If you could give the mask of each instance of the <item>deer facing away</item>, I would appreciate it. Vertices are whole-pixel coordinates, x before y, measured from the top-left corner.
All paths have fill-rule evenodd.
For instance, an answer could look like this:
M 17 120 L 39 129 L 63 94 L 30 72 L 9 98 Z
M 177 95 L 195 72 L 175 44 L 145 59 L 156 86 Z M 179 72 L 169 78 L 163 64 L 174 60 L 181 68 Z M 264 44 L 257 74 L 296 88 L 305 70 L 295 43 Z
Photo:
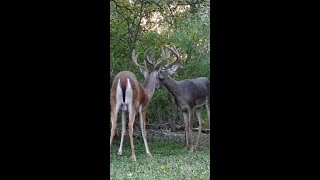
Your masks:
M 148 156 L 152 156 L 149 149 L 146 136 L 146 116 L 147 108 L 151 100 L 155 90 L 159 88 L 160 84 L 157 76 L 158 76 L 160 66 L 160 62 L 156 64 L 152 63 L 148 54 L 149 50 L 145 53 L 145 66 L 140 66 L 137 62 L 138 56 L 135 52 L 135 50 L 132 51 L 131 59 L 134 65 L 137 66 L 145 78 L 145 81 L 143 85 L 138 81 L 135 75 L 131 72 L 127 71 L 123 71 L 117 74 L 112 84 L 110 97 L 111 101 L 111 121 L 112 125 L 110 139 L 110 149 L 115 134 L 115 130 L 117 125 L 117 115 L 120 110 L 122 113 L 121 117 L 122 121 L 122 128 L 120 145 L 118 155 L 122 155 L 123 140 L 125 134 L 126 116 L 127 113 L 129 117 L 128 129 L 130 141 L 131 149 L 131 159 L 136 161 L 136 158 L 134 150 L 133 137 L 133 126 L 135 119 L 136 114 L 139 113 L 140 117 L 140 122 L 142 135 L 145 146 L 146 152 Z M 149 71 L 146 64 L 146 60 L 150 64 L 154 66 L 154 71 Z M 166 58 L 164 56 L 157 61 L 161 61 Z
M 171 48 L 167 47 L 166 52 L 171 51 L 176 58 L 175 61 L 161 68 L 158 77 L 160 81 L 166 88 L 171 94 L 174 98 L 176 103 L 181 110 L 184 118 L 185 130 L 185 142 L 187 147 L 192 151 L 197 147 L 202 127 L 201 110 L 204 105 L 207 111 L 209 125 L 210 127 L 210 81 L 208 78 L 202 77 L 194 79 L 187 79 L 179 81 L 176 81 L 169 76 L 173 74 L 177 71 L 179 66 L 175 64 L 181 62 L 180 56 L 177 51 Z M 193 146 L 191 135 L 194 119 L 194 112 L 199 120 L 199 129 L 197 138 L 195 146 Z

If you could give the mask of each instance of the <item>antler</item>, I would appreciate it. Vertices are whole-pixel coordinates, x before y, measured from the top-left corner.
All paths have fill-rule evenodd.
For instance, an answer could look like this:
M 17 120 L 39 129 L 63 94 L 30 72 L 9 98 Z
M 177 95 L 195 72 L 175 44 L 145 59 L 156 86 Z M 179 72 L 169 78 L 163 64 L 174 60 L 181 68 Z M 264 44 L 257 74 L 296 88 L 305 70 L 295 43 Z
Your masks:
M 159 69 L 161 65 L 162 62 L 170 58 L 170 55 L 169 50 L 176 58 L 177 59 L 173 62 L 166 65 L 165 64 L 166 68 L 171 68 L 173 65 L 181 62 L 181 58 L 179 54 L 176 50 L 169 47 L 163 48 L 161 48 L 162 56 L 156 62 L 153 55 L 153 51 L 151 54 L 150 52 L 154 50 L 152 48 L 153 47 L 148 48 L 144 55 L 145 56 L 145 60 L 144 63 L 145 67 L 140 66 L 137 62 L 137 58 L 139 53 L 136 54 L 134 48 L 132 52 L 131 58 L 134 64 L 140 68 L 144 69 L 148 71 L 147 65 L 146 62 L 153 66 L 155 70 Z
M 146 51 L 144 55 L 145 55 L 145 61 L 146 59 L 145 63 L 147 61 L 150 65 L 154 66 L 154 63 L 150 61 L 149 57 L 150 59 L 149 55 L 151 50 L 153 51 L 152 47 L 150 47 L 150 49 L 149 47 L 147 51 Z M 152 55 L 152 60 L 154 60 L 154 58 Z M 153 56 L 153 53 L 152 54 Z
M 165 64 L 166 68 L 170 68 L 174 65 L 181 62 L 181 57 L 177 51 L 176 50 L 174 46 L 174 49 L 170 48 L 171 47 L 166 47 L 167 49 L 171 51 L 176 58 L 176 60 L 171 63 L 170 63 L 166 65 Z
M 159 69 L 161 63 L 165 60 L 169 59 L 170 58 L 170 54 L 167 49 L 163 50 L 165 49 L 161 48 L 162 53 L 162 57 L 158 59 L 156 65 L 155 64 L 155 69 Z
M 170 57 L 170 54 L 166 48 L 165 50 L 162 48 L 161 47 L 162 57 L 157 60 L 155 64 L 155 60 L 153 56 L 153 52 L 151 58 L 150 56 L 150 51 L 154 49 L 150 48 L 146 51 L 145 56 L 146 62 L 147 62 L 154 67 L 155 70 L 159 69 L 162 62 Z
M 145 63 L 145 67 L 143 67 L 137 63 L 137 59 L 139 54 L 138 52 L 136 55 L 135 50 L 134 48 L 131 55 L 131 59 L 134 65 L 135 65 L 141 69 L 144 69 L 148 71 L 146 64 Z

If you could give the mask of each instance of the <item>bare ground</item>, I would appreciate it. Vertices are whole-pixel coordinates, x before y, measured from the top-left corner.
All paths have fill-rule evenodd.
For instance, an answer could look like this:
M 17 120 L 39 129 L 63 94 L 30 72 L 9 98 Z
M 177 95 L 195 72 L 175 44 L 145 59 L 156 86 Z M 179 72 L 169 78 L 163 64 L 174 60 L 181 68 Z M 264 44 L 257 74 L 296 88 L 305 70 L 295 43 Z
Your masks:
M 156 139 L 159 138 L 164 139 L 175 140 L 184 142 L 185 140 L 185 134 L 184 127 L 180 125 L 178 125 L 170 126 L 169 123 L 165 123 L 161 124 L 155 124 L 147 125 L 147 137 L 148 139 L 152 138 Z M 199 146 L 211 147 L 210 146 L 210 134 L 208 129 L 204 128 L 201 134 L 200 135 L 199 142 Z M 141 125 L 135 124 L 134 129 L 134 137 L 137 138 L 142 139 L 142 138 L 140 126 Z M 198 132 L 197 127 L 195 127 L 192 133 L 192 139 L 194 143 L 196 139 L 198 134 Z M 116 131 L 116 137 L 114 138 L 120 138 L 121 132 L 120 126 L 119 126 Z M 126 137 L 128 134 L 128 132 L 126 128 Z
M 166 140 L 164 139 L 173 140 L 184 142 L 185 140 L 185 132 L 183 131 L 179 131 L 173 132 L 172 130 L 166 129 L 160 129 L 156 130 L 151 129 L 147 130 L 147 139 L 159 139 Z M 205 133 L 201 133 L 200 135 L 199 142 L 199 146 L 210 147 L 210 134 Z M 134 132 L 134 137 L 139 139 L 141 138 L 142 140 L 141 130 L 139 129 L 135 129 Z M 198 131 L 194 131 L 193 133 L 192 131 L 192 138 L 193 142 L 195 142 L 198 135 Z M 117 132 L 118 136 L 117 138 L 120 138 L 121 131 Z M 126 131 L 126 137 L 128 133 Z

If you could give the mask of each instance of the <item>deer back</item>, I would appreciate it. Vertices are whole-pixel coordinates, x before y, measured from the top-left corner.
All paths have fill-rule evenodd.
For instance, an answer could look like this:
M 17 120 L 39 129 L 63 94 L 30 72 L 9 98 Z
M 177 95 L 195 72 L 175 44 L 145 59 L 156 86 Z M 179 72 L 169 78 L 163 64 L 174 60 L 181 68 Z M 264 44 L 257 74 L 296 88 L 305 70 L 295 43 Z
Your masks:
M 210 99 L 210 83 L 209 79 L 203 77 L 194 79 L 189 79 L 178 81 L 173 80 L 171 77 L 169 77 L 160 81 L 163 83 L 163 84 L 174 97 L 177 104 L 181 107 L 185 107 L 186 104 L 189 107 L 194 107 L 204 103 L 208 100 Z
M 198 78 L 196 79 L 189 79 L 181 81 L 180 82 L 181 86 L 180 98 L 187 102 L 190 105 L 194 105 L 200 104 L 205 101 L 208 96 L 208 93 L 206 83 Z

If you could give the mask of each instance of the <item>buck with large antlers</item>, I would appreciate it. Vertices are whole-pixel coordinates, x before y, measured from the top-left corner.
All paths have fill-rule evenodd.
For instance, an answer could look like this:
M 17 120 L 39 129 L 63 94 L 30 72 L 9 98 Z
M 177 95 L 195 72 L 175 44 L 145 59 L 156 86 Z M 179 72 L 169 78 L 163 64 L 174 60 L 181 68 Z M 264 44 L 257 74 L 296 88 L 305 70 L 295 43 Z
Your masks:
M 128 128 L 130 140 L 131 148 L 131 159 L 136 161 L 136 158 L 134 150 L 133 137 L 133 126 L 137 112 L 139 112 L 140 118 L 140 122 L 143 140 L 145 145 L 147 155 L 151 156 L 150 150 L 149 150 L 146 137 L 146 116 L 147 108 L 151 100 L 155 90 L 159 88 L 160 84 L 157 76 L 158 76 L 161 61 L 167 58 L 165 54 L 160 58 L 156 64 L 151 62 L 149 55 L 150 49 L 146 51 L 145 56 L 144 67 L 139 65 L 137 62 L 138 56 L 135 52 L 135 50 L 132 51 L 131 59 L 134 65 L 137 66 L 145 78 L 144 86 L 141 84 L 133 73 L 128 71 L 123 71 L 117 74 L 113 82 L 110 95 L 111 101 L 111 119 L 112 125 L 110 139 L 110 149 L 115 134 L 115 130 L 117 125 L 117 114 L 120 109 L 122 113 L 122 128 L 120 146 L 118 153 L 118 155 L 122 155 L 123 140 L 125 133 L 126 118 L 126 114 L 128 114 L 129 118 Z M 146 61 L 153 66 L 154 66 L 154 70 L 150 72 L 147 67 Z
M 176 64 L 181 62 L 181 58 L 177 51 L 171 48 L 167 47 L 165 52 L 168 53 L 168 49 L 176 58 L 176 60 L 169 64 L 161 68 L 158 77 L 160 81 L 166 88 L 171 94 L 174 98 L 176 103 L 182 111 L 184 119 L 185 127 L 185 138 L 186 146 L 192 151 L 197 147 L 202 127 L 201 110 L 204 105 L 207 109 L 208 121 L 210 127 L 210 81 L 208 78 L 202 77 L 194 79 L 187 79 L 179 81 L 174 80 L 169 76 L 176 72 L 179 66 Z M 195 146 L 193 146 L 191 135 L 194 119 L 194 111 L 199 121 L 199 129 L 197 137 Z

